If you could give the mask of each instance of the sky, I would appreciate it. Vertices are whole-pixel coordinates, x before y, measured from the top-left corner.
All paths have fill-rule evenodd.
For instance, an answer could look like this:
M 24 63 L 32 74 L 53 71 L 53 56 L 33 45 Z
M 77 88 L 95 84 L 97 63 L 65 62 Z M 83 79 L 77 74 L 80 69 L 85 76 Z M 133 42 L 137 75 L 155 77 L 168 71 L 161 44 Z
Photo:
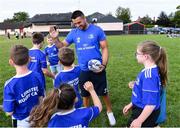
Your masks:
M 85 15 L 89 15 L 95 12 L 99 12 L 103 14 L 107 14 L 110 12 L 115 16 L 116 9 L 120 6 L 124 8 L 129 8 L 131 12 L 131 18 L 132 20 L 136 20 L 139 16 L 142 17 L 148 14 L 151 18 L 155 17 L 156 18 L 158 17 L 161 11 L 165 11 L 168 16 L 171 12 L 175 12 L 178 5 L 180 5 L 180 0 L 0 0 L 0 21 L 1 23 L 4 19 L 11 18 L 12 18 L 14 13 L 21 11 L 27 12 L 29 14 L 30 18 L 37 14 L 58 13 L 63 13 L 72 12 L 75 10 L 79 9 L 83 11 Z

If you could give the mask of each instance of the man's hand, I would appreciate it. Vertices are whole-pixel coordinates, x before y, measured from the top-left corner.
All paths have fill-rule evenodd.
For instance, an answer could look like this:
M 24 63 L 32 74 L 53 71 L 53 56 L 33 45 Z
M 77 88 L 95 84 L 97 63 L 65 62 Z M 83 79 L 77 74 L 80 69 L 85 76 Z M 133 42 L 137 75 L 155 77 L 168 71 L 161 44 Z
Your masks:
M 95 73 L 99 73 L 103 71 L 106 67 L 103 65 L 99 65 L 99 70 L 98 71 L 94 71 Z

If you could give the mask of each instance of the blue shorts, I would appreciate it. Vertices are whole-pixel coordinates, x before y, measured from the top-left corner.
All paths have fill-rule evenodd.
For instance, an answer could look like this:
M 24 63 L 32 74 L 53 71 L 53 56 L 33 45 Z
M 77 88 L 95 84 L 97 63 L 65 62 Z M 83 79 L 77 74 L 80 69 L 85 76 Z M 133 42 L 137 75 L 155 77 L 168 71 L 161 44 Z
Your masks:
M 55 74 L 60 72 L 62 69 L 62 65 L 58 64 L 56 65 L 50 66 L 50 68 L 51 72 Z

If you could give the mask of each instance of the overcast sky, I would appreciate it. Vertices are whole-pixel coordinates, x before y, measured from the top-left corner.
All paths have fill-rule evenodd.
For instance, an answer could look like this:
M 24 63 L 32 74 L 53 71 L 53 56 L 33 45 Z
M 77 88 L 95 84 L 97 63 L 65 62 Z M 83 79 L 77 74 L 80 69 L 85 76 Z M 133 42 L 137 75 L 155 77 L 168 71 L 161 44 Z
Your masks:
M 12 18 L 15 12 L 23 11 L 27 12 L 32 18 L 35 14 L 54 13 L 62 13 L 71 12 L 77 9 L 81 10 L 87 15 L 91 14 L 95 12 L 99 12 L 105 14 L 109 13 L 110 11 L 115 17 L 115 12 L 119 5 L 120 6 L 126 8 L 130 8 L 131 13 L 132 17 L 132 20 L 136 20 L 139 16 L 143 17 L 147 14 L 151 17 L 158 17 L 161 11 L 165 11 L 168 16 L 171 12 L 175 12 L 178 5 L 180 5 L 180 0 L 0 0 L 0 21 L 1 23 L 4 19 L 11 18 Z

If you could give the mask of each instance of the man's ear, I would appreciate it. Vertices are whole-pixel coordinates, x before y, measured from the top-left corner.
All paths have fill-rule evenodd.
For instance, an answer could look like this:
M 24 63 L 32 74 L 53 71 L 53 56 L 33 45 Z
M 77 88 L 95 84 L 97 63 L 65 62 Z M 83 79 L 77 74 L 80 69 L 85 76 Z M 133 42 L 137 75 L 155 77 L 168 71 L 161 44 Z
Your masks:
M 12 66 L 14 66 L 14 61 L 11 59 L 9 59 L 9 64 Z

